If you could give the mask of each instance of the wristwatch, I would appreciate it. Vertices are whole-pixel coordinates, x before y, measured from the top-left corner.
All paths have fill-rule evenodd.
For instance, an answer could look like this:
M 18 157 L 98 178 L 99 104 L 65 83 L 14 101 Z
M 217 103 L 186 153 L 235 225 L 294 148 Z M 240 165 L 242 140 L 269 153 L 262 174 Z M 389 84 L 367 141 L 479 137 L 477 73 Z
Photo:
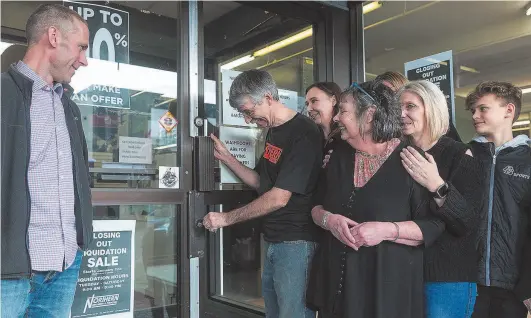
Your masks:
M 432 193 L 433 197 L 437 199 L 441 199 L 445 198 L 449 191 L 449 187 L 447 183 L 445 182 L 440 186 L 438 187 L 436 191 Z

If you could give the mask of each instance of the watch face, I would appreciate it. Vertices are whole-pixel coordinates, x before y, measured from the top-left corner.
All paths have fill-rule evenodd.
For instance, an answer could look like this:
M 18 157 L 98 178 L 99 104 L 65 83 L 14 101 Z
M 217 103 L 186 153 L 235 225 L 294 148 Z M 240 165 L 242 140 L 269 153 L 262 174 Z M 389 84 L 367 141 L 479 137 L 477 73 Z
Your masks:
M 447 194 L 449 189 L 448 184 L 444 183 L 436 192 L 437 196 L 441 198 L 446 196 Z

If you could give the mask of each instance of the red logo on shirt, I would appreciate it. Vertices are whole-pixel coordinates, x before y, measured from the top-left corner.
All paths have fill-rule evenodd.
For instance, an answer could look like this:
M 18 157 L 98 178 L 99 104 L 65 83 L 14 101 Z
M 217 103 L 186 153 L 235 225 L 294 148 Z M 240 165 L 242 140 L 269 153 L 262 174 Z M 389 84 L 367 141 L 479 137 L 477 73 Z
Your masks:
M 263 157 L 275 165 L 278 161 L 282 153 L 282 149 L 272 145 L 270 143 L 266 143 L 266 146 Z

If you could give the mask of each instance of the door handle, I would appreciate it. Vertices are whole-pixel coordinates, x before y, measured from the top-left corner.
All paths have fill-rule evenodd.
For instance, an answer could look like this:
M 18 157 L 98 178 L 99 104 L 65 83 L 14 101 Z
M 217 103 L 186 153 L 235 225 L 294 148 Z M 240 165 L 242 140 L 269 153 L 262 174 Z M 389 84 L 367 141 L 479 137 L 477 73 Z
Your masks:
M 196 221 L 196 225 L 195 223 L 197 229 L 201 229 L 204 228 L 203 220 L 201 219 L 200 219 Z M 217 229 L 216 229 L 212 231 L 212 230 L 210 231 L 215 233 L 217 232 Z

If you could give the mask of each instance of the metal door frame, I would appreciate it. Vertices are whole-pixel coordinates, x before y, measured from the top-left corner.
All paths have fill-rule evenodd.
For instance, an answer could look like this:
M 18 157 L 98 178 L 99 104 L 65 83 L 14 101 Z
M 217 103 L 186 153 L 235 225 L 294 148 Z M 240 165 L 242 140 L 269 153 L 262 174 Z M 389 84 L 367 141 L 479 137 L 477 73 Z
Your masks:
M 190 84 L 197 83 L 191 75 L 191 69 L 198 63 L 192 59 L 198 55 L 190 43 L 190 32 L 194 29 L 190 29 L 190 2 L 177 2 L 178 10 L 176 28 L 179 41 L 177 43 L 177 98 L 180 106 L 176 115 L 179 120 L 178 128 L 180 156 L 176 159 L 180 164 L 180 188 L 176 190 L 150 189 L 92 189 L 93 206 L 115 204 L 129 205 L 148 204 L 172 204 L 181 206 L 180 221 L 180 227 L 173 229 L 177 235 L 178 251 L 178 274 L 177 272 L 179 298 L 176 304 L 168 306 L 170 310 L 176 310 L 178 317 L 189 318 L 191 311 L 190 300 L 190 258 L 187 253 L 189 244 L 189 231 L 190 205 L 188 201 L 188 194 L 193 188 L 192 172 L 193 166 L 191 154 L 193 147 L 193 140 L 190 133 L 192 123 L 189 118 L 192 108 L 197 106 L 197 93 Z

